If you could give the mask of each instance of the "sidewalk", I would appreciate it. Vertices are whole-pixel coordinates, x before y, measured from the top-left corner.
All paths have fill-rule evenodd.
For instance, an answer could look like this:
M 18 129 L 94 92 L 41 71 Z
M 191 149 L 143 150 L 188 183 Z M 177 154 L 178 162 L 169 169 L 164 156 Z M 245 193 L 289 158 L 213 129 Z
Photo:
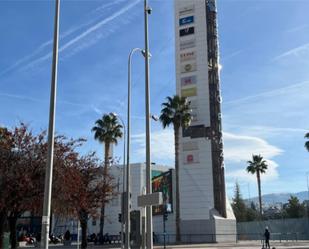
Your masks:
M 237 248 L 246 249 L 262 249 L 261 241 L 240 241 L 237 243 L 218 243 L 198 244 L 194 244 L 172 245 L 167 245 L 165 249 L 187 249 L 185 248 L 192 249 L 217 249 L 221 248 L 226 249 L 239 249 Z M 270 242 L 271 248 L 275 247 L 277 249 L 309 249 L 309 241 L 281 242 Z M 89 244 L 87 248 L 90 249 L 106 249 L 117 248 L 121 249 L 119 245 L 107 245 L 101 246 L 97 245 Z M 58 249 L 77 249 L 77 245 L 75 244 L 70 246 L 56 245 L 50 245 L 50 247 L 54 247 Z M 154 246 L 155 249 L 164 249 L 163 245 L 158 246 Z

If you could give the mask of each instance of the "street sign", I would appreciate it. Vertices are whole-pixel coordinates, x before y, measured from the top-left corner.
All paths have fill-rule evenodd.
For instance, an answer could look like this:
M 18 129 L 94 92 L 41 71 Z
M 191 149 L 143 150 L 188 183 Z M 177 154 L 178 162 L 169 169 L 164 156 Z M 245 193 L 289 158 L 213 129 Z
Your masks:
M 138 201 L 138 206 L 141 207 L 150 206 L 159 205 L 163 204 L 163 201 L 162 192 L 155 192 L 155 193 L 144 195 L 138 196 L 137 203 Z

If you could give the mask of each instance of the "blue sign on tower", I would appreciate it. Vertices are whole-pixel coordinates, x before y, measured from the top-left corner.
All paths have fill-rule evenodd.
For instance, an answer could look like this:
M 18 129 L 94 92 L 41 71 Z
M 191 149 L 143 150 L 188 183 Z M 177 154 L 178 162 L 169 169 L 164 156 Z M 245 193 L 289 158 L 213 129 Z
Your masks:
M 194 22 L 194 16 L 187 16 L 189 17 L 180 18 L 179 20 L 179 24 L 180 26 L 192 23 Z

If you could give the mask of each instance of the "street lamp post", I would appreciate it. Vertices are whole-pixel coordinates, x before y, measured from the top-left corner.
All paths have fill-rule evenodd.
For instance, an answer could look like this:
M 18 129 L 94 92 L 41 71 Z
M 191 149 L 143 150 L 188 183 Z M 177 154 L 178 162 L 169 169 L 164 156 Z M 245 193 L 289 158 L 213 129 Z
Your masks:
M 149 56 L 145 56 L 145 51 L 139 48 L 135 48 L 133 49 L 132 49 L 129 55 L 128 62 L 128 89 L 127 110 L 127 158 L 126 185 L 126 203 L 125 201 L 126 207 L 126 212 L 125 233 L 125 248 L 128 249 L 130 248 L 130 191 L 130 139 L 130 120 L 131 98 L 131 63 L 133 54 L 137 51 L 139 51 L 143 54 L 144 58 Z
M 126 170 L 125 162 L 126 158 L 126 127 L 124 122 L 122 118 L 116 113 L 110 113 L 112 116 L 117 117 L 118 117 L 121 122 L 123 126 L 123 136 L 124 140 L 123 151 L 123 161 L 122 178 L 123 176 L 122 183 L 122 196 L 123 196 L 125 192 L 125 188 Z M 124 230 L 124 215 L 125 214 L 121 213 L 121 248 L 124 248 L 124 238 L 123 234 Z M 123 201 L 123 198 L 121 198 L 121 201 Z M 124 207 L 123 203 L 122 206 L 123 207 Z M 122 212 L 124 211 L 122 210 L 121 210 Z
M 150 144 L 150 117 L 151 119 L 150 112 L 150 97 L 149 74 L 149 56 L 145 56 L 145 108 L 146 130 L 146 194 L 151 194 L 152 191 L 151 186 L 151 166 L 150 149 L 151 151 Z M 146 245 L 147 249 L 153 249 L 152 218 L 152 206 L 147 206 L 146 211 L 146 218 L 147 222 L 146 229 L 147 234 L 146 239 Z M 149 53 L 148 28 L 148 15 L 151 14 L 151 9 L 148 5 L 148 1 L 144 0 L 144 19 L 145 25 L 144 23 L 145 33 L 145 54 L 148 55 Z
M 54 30 L 53 53 L 51 84 L 49 114 L 48 139 L 48 144 L 47 159 L 45 175 L 44 196 L 43 210 L 42 223 L 42 228 L 41 233 L 42 237 L 41 248 L 48 249 L 48 244 L 50 220 L 50 209 L 52 189 L 53 169 L 54 140 L 55 124 L 56 101 L 57 87 L 57 74 L 58 60 L 59 24 L 60 4 L 60 0 L 56 0 L 55 17 Z

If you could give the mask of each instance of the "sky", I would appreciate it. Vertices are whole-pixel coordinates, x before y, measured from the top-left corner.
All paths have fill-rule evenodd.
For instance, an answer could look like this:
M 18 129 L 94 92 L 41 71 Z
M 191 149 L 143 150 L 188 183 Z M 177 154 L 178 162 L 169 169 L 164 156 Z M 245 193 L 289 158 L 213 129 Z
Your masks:
M 309 131 L 308 99 L 309 87 L 309 0 L 218 0 L 218 17 L 220 50 L 224 144 L 227 194 L 231 197 L 236 180 L 240 185 L 244 198 L 257 196 L 256 178 L 244 171 L 253 154 L 261 154 L 267 161 L 269 168 L 266 174 L 262 175 L 262 193 L 298 192 L 307 190 L 306 174 L 309 170 L 309 154 L 304 147 L 304 134 Z M 81 137 L 89 139 L 80 152 L 97 151 L 99 157 L 103 158 L 103 146 L 93 139 L 91 131 L 95 121 L 105 113 L 115 112 L 126 121 L 127 67 L 128 53 L 135 47 L 144 48 L 143 0 L 107 0 L 87 1 L 63 0 L 61 3 L 56 128 L 57 133 L 76 138 Z M 1 35 L 0 58 L 0 124 L 12 127 L 24 121 L 36 132 L 46 129 L 48 124 L 54 8 L 55 1 L 1 0 L 0 5 L 0 31 Z M 150 61 L 151 113 L 157 115 L 166 97 L 175 94 L 174 12 L 172 0 L 149 0 L 153 11 L 149 18 L 149 28 L 150 48 L 152 56 Z M 132 139 L 131 162 L 145 162 L 144 60 L 140 53 L 133 56 L 132 69 Z M 152 161 L 172 167 L 174 163 L 173 133 L 171 129 L 163 130 L 160 123 L 152 121 Z M 114 156 L 122 160 L 123 142 L 122 139 L 114 149 Z

